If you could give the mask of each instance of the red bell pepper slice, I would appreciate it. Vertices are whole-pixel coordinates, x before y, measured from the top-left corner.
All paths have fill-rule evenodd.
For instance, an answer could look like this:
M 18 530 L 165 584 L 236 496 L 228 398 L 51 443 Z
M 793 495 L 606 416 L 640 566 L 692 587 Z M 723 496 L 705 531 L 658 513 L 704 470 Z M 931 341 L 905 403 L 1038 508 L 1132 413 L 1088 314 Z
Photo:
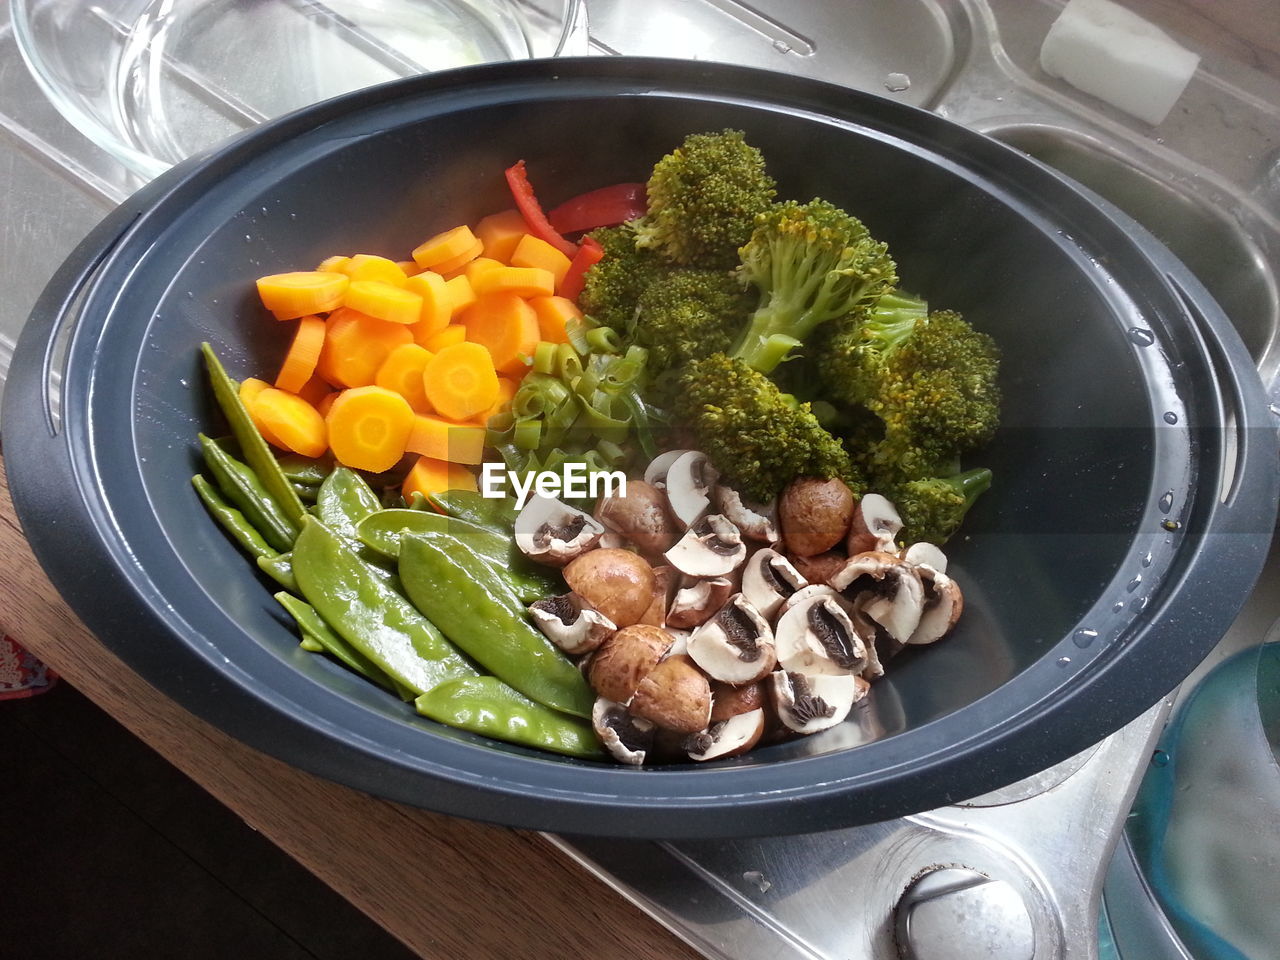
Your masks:
M 548 219 L 553 227 L 562 234 L 571 234 L 600 227 L 611 226 L 641 217 L 647 212 L 647 193 L 645 183 L 618 183 L 581 194 L 568 200 L 548 212 Z
M 578 246 L 567 240 L 551 225 L 537 199 L 527 175 L 523 158 L 507 169 L 505 175 L 517 207 L 529 229 L 530 233 L 555 247 L 571 259 L 578 253 Z
M 593 238 L 589 236 L 584 238 L 576 253 L 571 259 L 570 265 L 559 285 L 558 295 L 575 301 L 584 287 L 587 270 L 604 257 L 603 247 Z

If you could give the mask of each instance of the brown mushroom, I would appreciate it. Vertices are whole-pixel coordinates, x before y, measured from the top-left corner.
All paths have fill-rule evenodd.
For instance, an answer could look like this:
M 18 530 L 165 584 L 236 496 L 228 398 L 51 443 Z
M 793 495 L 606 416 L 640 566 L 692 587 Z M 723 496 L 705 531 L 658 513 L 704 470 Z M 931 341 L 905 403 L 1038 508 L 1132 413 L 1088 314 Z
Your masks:
M 666 495 L 656 487 L 642 480 L 628 480 L 620 494 L 607 494 L 599 499 L 594 514 L 595 519 L 609 529 L 627 538 L 645 555 L 658 555 L 670 548 L 679 536 L 679 531 L 668 511 Z
M 704 517 L 693 524 L 679 541 L 665 553 L 666 561 L 686 575 L 693 577 L 722 577 L 734 573 L 746 559 L 747 549 L 737 528 L 722 515 L 714 514 Z
M 848 533 L 854 513 L 855 503 L 853 493 L 845 483 L 838 478 L 824 479 L 812 477 L 801 477 L 792 481 L 783 491 L 779 499 L 778 509 L 783 541 L 788 552 L 806 557 L 822 553 L 842 542 Z
M 922 565 L 917 568 L 924 588 L 924 609 L 918 625 L 912 634 L 905 641 L 909 644 L 928 644 L 940 639 L 954 627 L 963 610 L 963 597 L 956 581 L 933 567 Z
M 667 615 L 667 625 L 681 629 L 691 629 L 704 623 L 719 610 L 735 591 L 733 582 L 730 578 L 720 577 L 716 578 L 686 578 L 685 584 L 673 596 Z
M 811 584 L 826 583 L 844 566 L 848 559 L 847 554 L 839 550 L 833 550 L 806 557 L 792 553 L 785 554 L 787 558 L 806 581 Z
M 762 707 L 719 721 L 713 721 L 706 730 L 687 736 L 684 745 L 688 757 L 695 761 L 706 761 L 716 759 L 726 759 L 742 755 L 750 750 L 758 743 L 766 728 L 766 712 Z
M 863 495 L 856 508 L 850 526 L 846 547 L 849 555 L 872 551 L 894 552 L 895 548 L 895 537 L 902 528 L 903 523 L 894 505 L 884 496 L 872 492 Z
M 643 558 L 627 550 L 604 548 L 590 551 L 569 563 L 564 569 L 564 578 L 569 587 L 587 603 L 619 627 L 625 627 L 639 622 L 652 602 L 655 585 L 653 569 Z
M 672 642 L 671 636 L 662 629 L 647 625 L 638 624 L 618 630 L 594 653 L 588 675 L 589 682 L 598 695 L 616 703 L 628 704 L 640 683 L 658 664 L 666 654 Z
M 666 729 L 689 734 L 697 733 L 707 728 L 711 709 L 710 682 L 687 655 L 676 655 L 661 661 L 641 680 L 628 706 L 631 713 Z
M 918 568 L 891 554 L 873 551 L 852 556 L 842 570 L 830 579 L 830 585 L 851 601 L 860 610 L 885 629 L 896 642 L 905 643 L 919 625 L 924 606 L 923 586 Z
M 515 519 L 513 534 L 518 548 L 532 560 L 550 566 L 562 567 L 595 548 L 606 529 L 587 514 L 552 497 L 534 495 Z
M 597 611 L 584 605 L 581 598 L 573 593 L 539 599 L 529 606 L 529 614 L 534 623 L 550 640 L 567 653 L 574 655 L 587 653 L 598 648 L 616 629 L 614 624 Z
M 710 720 L 714 723 L 731 718 L 736 715 L 764 707 L 768 701 L 763 684 L 759 682 L 755 682 L 742 685 L 735 685 L 719 682 L 712 682 L 712 709 Z
M 651 602 L 638 622 L 664 628 L 667 624 L 668 609 L 680 580 L 680 573 L 670 566 L 653 567 L 654 585 Z

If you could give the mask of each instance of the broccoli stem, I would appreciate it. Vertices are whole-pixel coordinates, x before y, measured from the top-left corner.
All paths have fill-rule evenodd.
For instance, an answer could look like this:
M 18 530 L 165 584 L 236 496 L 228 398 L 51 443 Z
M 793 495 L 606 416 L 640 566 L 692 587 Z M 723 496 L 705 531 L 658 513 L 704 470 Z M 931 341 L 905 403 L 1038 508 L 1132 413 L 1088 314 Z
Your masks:
M 965 502 L 964 513 L 972 506 L 979 496 L 989 489 L 992 481 L 992 471 L 987 468 L 977 468 L 946 478 L 946 482 L 953 487 L 958 494 L 964 497 Z

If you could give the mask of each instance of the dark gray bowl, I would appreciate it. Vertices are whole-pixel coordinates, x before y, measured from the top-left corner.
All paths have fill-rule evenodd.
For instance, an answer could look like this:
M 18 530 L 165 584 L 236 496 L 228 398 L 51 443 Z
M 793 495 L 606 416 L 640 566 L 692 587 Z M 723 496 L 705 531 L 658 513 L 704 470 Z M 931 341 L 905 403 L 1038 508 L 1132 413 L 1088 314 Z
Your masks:
M 14 500 L 39 559 L 75 609 L 109 646 L 166 693 L 238 737 L 291 763 L 371 792 L 458 815 L 567 832 L 682 837 L 811 831 L 889 818 L 991 790 L 1077 752 L 1134 717 L 1183 679 L 1227 628 L 1261 569 L 1276 514 L 1275 438 L 1252 364 L 1230 325 L 1195 281 L 1147 236 L 1065 180 L 1010 149 L 920 110 L 820 83 L 738 68 L 652 60 L 592 59 L 487 66 L 407 81 L 327 102 L 266 126 L 157 180 L 99 227 L 51 283 L 20 342 L 5 396 L 3 435 Z M 997 480 L 949 552 L 969 601 L 960 628 L 943 643 L 899 657 L 852 720 L 820 736 L 760 750 L 738 761 L 641 771 L 554 758 L 442 728 L 324 659 L 300 651 L 266 584 L 206 517 L 186 480 L 198 467 L 193 437 L 215 417 L 197 358 L 198 343 L 210 339 L 238 377 L 273 368 L 285 332 L 262 317 L 250 280 L 352 249 L 399 256 L 429 233 L 510 205 L 500 171 L 524 157 L 545 204 L 617 180 L 637 180 L 688 132 L 736 126 L 764 151 L 786 197 L 822 196 L 855 212 L 890 246 L 909 285 L 989 331 L 1005 349 L 1005 427 L 984 458 Z M 48 385 L 61 374 L 60 419 Z

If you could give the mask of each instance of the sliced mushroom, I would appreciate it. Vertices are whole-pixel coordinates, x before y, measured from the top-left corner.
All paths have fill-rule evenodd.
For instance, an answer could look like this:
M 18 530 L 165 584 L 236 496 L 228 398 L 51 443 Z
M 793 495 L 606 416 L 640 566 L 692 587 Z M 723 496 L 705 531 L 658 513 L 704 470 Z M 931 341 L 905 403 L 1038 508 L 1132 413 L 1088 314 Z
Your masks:
M 666 631 L 672 638 L 670 646 L 665 656 L 670 656 L 683 655 L 687 653 L 687 645 L 691 635 L 690 631 L 683 629 L 673 629 L 668 627 Z
M 848 673 L 837 675 L 806 675 L 799 672 L 780 669 L 770 675 L 771 689 L 778 716 L 786 728 L 799 734 L 809 734 L 830 728 L 846 718 L 854 704 L 866 695 L 870 685 L 861 678 Z
M 807 675 L 859 674 L 867 664 L 867 645 L 874 642 L 874 632 L 869 636 L 858 626 L 839 597 L 817 594 L 791 607 L 778 620 L 775 631 L 775 640 L 778 662 L 784 670 L 801 672 Z
M 561 502 L 556 498 L 534 495 L 515 519 L 514 536 L 517 545 L 524 554 L 537 562 L 551 566 L 562 567 L 595 547 L 605 531 L 603 526 L 586 513 Z
M 671 566 L 653 567 L 654 585 L 650 604 L 640 619 L 640 623 L 663 627 L 667 626 L 667 612 L 682 576 Z
M 786 554 L 787 558 L 804 578 L 810 583 L 825 583 L 842 568 L 847 561 L 848 555 L 841 550 L 834 550 L 807 557 L 803 557 L 790 553 Z
M 705 454 L 698 451 L 687 451 L 672 462 L 667 471 L 665 481 L 665 491 L 672 514 L 681 529 L 688 529 L 705 515 L 710 506 L 710 493 L 719 475 Z
M 716 681 L 712 683 L 712 710 L 710 719 L 713 724 L 740 714 L 765 707 L 767 700 L 763 683 L 755 682 L 740 685 L 728 684 Z
M 536 601 L 528 607 L 532 621 L 544 634 L 561 649 L 570 654 L 584 654 L 596 649 L 617 629 L 615 624 L 598 611 L 586 606 L 577 594 L 569 593 Z
M 600 697 L 594 704 L 592 712 L 592 723 L 594 731 L 603 746 L 619 762 L 638 766 L 644 763 L 647 754 L 652 748 L 655 727 L 649 721 L 633 716 L 622 705 Z
M 849 555 L 872 551 L 896 552 L 896 536 L 904 525 L 894 505 L 884 496 L 873 493 L 863 494 L 853 515 L 846 546 Z
M 648 465 L 643 476 L 644 481 L 660 490 L 665 490 L 668 471 L 673 463 L 681 456 L 692 451 L 684 449 L 675 449 L 658 454 Z
M 721 608 L 735 591 L 732 580 L 722 577 L 702 579 L 689 579 L 688 584 L 676 591 L 667 613 L 667 625 L 681 629 L 691 629 L 704 623 Z
M 695 523 L 673 547 L 664 554 L 668 562 L 688 576 L 702 578 L 727 576 L 737 569 L 746 558 L 747 550 L 740 533 L 733 524 L 721 515 L 715 514 L 704 517 Z
M 614 531 L 606 529 L 595 546 L 600 549 L 624 549 L 628 550 L 633 549 L 631 542 L 623 535 Z
M 947 559 L 942 550 L 935 545 L 927 542 L 918 542 L 908 547 L 902 554 L 902 560 L 917 567 L 928 567 L 940 573 L 945 574 L 947 569 Z
M 617 703 L 627 705 L 641 682 L 660 662 L 671 646 L 672 638 L 662 629 L 646 625 L 634 625 L 618 630 L 593 655 L 588 677 L 591 685 L 599 695 Z
M 785 557 L 769 547 L 755 551 L 744 565 L 741 591 L 749 602 L 767 619 L 771 620 L 780 608 L 785 600 L 809 584 Z
M 639 622 L 652 602 L 655 585 L 653 569 L 645 560 L 636 554 L 623 549 L 600 548 L 589 552 L 570 562 L 564 569 L 564 578 L 569 587 L 589 605 L 597 610 L 619 627 L 625 627 Z
M 690 759 L 697 761 L 728 758 L 741 755 L 756 745 L 765 729 L 765 711 L 759 708 L 712 724 L 704 731 L 691 735 L 686 739 L 685 746 Z
M 855 509 L 854 495 L 848 486 L 838 478 L 824 479 L 813 477 L 800 477 L 790 482 L 779 497 L 778 510 L 783 540 L 787 551 L 800 556 L 811 556 L 825 552 L 846 540 Z
M 775 616 L 775 628 L 779 617 L 797 605 L 805 602 L 815 597 L 827 597 L 841 599 L 838 592 L 826 584 L 809 584 L 798 591 L 784 601 Z
M 909 644 L 928 644 L 940 639 L 955 625 L 963 609 L 963 597 L 956 581 L 930 566 L 919 566 L 919 570 L 924 590 L 924 610 L 916 630 L 905 641 Z
M 628 706 L 632 713 L 665 729 L 688 734 L 698 733 L 708 726 L 711 708 L 710 682 L 687 655 L 677 655 L 662 660 L 641 680 Z
M 712 679 L 733 684 L 745 684 L 761 679 L 773 669 L 776 661 L 773 633 L 766 619 L 740 594 L 735 594 L 715 616 L 697 629 L 689 639 L 688 654 Z
M 776 543 L 780 538 L 777 521 L 777 501 L 761 504 L 744 500 L 738 492 L 732 488 L 724 485 L 716 485 L 714 493 L 714 499 L 717 510 L 738 527 L 744 537 L 750 540 L 771 544 Z
M 671 547 L 680 533 L 668 512 L 666 495 L 656 487 L 642 480 L 628 480 L 620 494 L 607 494 L 598 500 L 594 514 L 595 519 L 609 529 L 627 538 L 644 554 L 653 555 L 660 554 Z
M 894 555 L 873 551 L 852 556 L 843 568 L 829 583 L 885 629 L 894 640 L 904 644 L 919 625 L 924 605 L 923 585 L 917 569 Z

